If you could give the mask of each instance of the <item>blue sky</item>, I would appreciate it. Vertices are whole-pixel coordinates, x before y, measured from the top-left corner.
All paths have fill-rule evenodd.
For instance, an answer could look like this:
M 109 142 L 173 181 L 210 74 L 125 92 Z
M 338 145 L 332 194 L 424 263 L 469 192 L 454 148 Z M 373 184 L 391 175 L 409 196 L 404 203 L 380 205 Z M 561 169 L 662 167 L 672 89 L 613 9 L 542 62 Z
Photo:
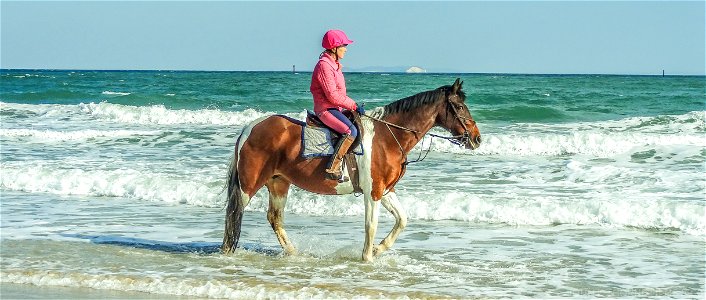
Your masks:
M 418 65 L 430 72 L 659 74 L 705 74 L 705 1 L 538 1 L 368 2 L 244 2 L 234 1 L 208 2 L 162 1 L 151 2 L 63 1 L 36 2 L 2 0 L 0 4 L 1 23 L 0 68 L 215 70 L 291 70 L 292 65 L 303 71 L 312 69 L 321 51 L 320 44 L 322 34 L 329 28 L 343 29 L 354 40 L 343 63 L 348 70 L 396 70 Z

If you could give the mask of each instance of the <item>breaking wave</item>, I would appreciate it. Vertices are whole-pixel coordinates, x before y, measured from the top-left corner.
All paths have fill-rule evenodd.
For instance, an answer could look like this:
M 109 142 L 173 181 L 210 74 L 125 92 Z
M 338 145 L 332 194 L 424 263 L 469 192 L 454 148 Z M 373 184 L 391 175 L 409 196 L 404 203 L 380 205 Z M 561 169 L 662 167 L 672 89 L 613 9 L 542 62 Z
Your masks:
M 480 195 L 472 191 L 459 190 L 448 191 L 440 187 L 430 187 L 425 190 L 400 186 L 399 191 L 400 198 L 411 219 L 442 220 L 456 220 L 485 223 L 505 223 L 515 225 L 590 224 L 614 227 L 633 227 L 651 229 L 676 229 L 691 234 L 701 235 L 706 234 L 706 224 L 704 216 L 706 205 L 703 201 L 666 199 L 662 193 L 673 195 L 669 190 L 686 190 L 689 186 L 664 186 L 683 184 L 679 178 L 694 181 L 677 174 L 663 175 L 674 183 L 662 183 L 666 191 L 644 192 L 652 184 L 650 180 L 636 186 L 632 196 L 625 196 L 625 190 L 593 190 L 586 186 L 612 185 L 611 180 L 618 182 L 639 180 L 639 174 L 632 174 L 621 168 L 589 167 L 577 162 L 567 164 L 565 177 L 560 183 L 552 183 L 552 178 L 530 177 L 512 177 L 516 182 L 508 188 L 504 194 Z M 5 164 L 1 165 L 3 173 L 0 179 L 0 187 L 7 190 L 58 194 L 132 198 L 140 200 L 222 208 L 224 201 L 222 172 L 208 172 L 216 175 L 200 175 L 182 176 L 126 169 L 104 170 L 63 169 L 56 166 L 45 166 L 38 164 Z M 334 201 L 330 196 L 315 195 L 293 187 L 289 197 L 294 200 L 287 202 L 287 211 L 300 214 L 327 216 L 355 216 L 364 214 L 363 200 L 352 195 L 340 196 Z M 541 184 L 549 189 L 555 186 L 559 189 L 585 188 L 586 197 L 578 200 L 567 200 L 564 195 L 540 194 L 536 195 L 526 194 L 522 186 L 536 181 L 547 181 Z M 263 188 L 247 210 L 252 211 L 266 211 L 268 206 L 266 192 Z

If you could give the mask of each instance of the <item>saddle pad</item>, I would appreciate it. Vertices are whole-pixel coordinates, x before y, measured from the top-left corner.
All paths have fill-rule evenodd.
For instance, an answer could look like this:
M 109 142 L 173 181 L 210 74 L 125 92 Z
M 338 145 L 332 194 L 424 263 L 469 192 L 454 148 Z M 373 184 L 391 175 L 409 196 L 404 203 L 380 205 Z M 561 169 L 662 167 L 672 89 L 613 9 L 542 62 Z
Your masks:
M 302 156 L 306 158 L 324 156 L 330 156 L 334 153 L 335 145 L 333 140 L 332 142 L 332 134 L 330 130 L 326 128 L 307 126 L 303 126 L 302 135 Z M 357 155 L 362 155 L 363 151 L 362 144 L 360 144 L 352 151 Z

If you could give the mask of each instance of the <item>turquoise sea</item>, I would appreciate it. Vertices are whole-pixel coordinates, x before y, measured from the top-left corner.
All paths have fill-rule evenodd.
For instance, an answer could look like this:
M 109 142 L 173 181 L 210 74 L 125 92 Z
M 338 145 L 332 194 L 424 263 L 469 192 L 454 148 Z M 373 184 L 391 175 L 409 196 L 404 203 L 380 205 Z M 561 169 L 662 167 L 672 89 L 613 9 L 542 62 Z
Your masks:
M 468 105 L 484 138 L 480 148 L 470 151 L 439 139 L 426 138 L 410 155 L 411 160 L 431 148 L 426 160 L 411 165 L 396 190 L 411 220 L 392 250 L 371 263 L 360 262 L 364 233 L 362 196 L 319 196 L 293 188 L 285 212 L 285 226 L 300 255 L 284 256 L 266 218 L 267 196 L 262 190 L 246 209 L 240 249 L 230 256 L 219 253 L 225 214 L 225 180 L 236 137 L 249 122 L 272 113 L 302 119 L 312 104 L 309 87 L 311 73 L 271 72 L 99 71 L 62 70 L 0 70 L 0 291 L 5 296 L 56 295 L 62 289 L 75 289 L 74 295 L 95 295 L 99 291 L 132 298 L 380 298 L 654 298 L 704 299 L 706 266 L 706 77 L 674 76 L 346 73 L 349 96 L 371 108 L 463 79 Z M 382 209 L 378 240 L 390 230 L 394 219 Z

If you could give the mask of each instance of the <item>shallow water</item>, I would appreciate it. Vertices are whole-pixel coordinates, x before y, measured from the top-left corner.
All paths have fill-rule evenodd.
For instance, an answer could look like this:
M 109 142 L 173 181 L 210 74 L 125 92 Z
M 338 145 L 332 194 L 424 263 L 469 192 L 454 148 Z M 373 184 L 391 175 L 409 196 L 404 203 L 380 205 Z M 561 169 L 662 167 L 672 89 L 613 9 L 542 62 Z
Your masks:
M 218 250 L 222 233 L 223 211 L 218 208 L 182 207 L 160 203 L 148 204 L 130 199 L 40 195 L 28 196 L 22 193 L 4 192 L 2 210 L 14 212 L 3 216 L 2 279 L 6 282 L 122 290 L 197 297 L 258 298 L 287 297 L 342 298 L 537 297 L 703 297 L 704 238 L 669 230 L 612 229 L 594 225 L 519 226 L 481 224 L 458 221 L 411 221 L 394 248 L 372 263 L 360 263 L 363 234 L 362 217 L 339 217 L 286 215 L 287 232 L 301 253 L 294 256 L 284 256 L 266 220 L 264 211 L 249 211 L 245 215 L 241 248 L 232 255 L 221 255 Z M 393 225 L 390 217 L 382 217 L 378 239 Z
M 463 78 L 469 107 L 483 134 L 483 144 L 476 151 L 463 150 L 443 140 L 426 138 L 410 155 L 410 160 L 430 148 L 426 160 L 411 165 L 395 189 L 411 220 L 393 248 L 372 263 L 361 263 L 364 207 L 360 196 L 317 196 L 293 187 L 285 209 L 286 229 L 301 254 L 285 257 L 265 217 L 266 193 L 260 192 L 246 210 L 240 247 L 232 256 L 218 252 L 223 232 L 225 174 L 239 131 L 251 121 L 274 112 L 301 119 L 310 104 L 308 73 L 3 71 L 0 96 L 0 279 L 4 295 L 22 290 L 16 284 L 36 284 L 35 295 L 80 293 L 81 289 L 121 293 L 116 296 L 142 298 L 143 294 L 213 298 L 494 298 L 518 297 L 703 298 L 705 282 L 706 190 L 706 115 L 703 77 L 583 76 L 346 74 L 351 95 L 371 108 Z M 382 208 L 378 241 L 390 230 L 393 220 Z M 69 290 L 43 291 L 57 285 Z

